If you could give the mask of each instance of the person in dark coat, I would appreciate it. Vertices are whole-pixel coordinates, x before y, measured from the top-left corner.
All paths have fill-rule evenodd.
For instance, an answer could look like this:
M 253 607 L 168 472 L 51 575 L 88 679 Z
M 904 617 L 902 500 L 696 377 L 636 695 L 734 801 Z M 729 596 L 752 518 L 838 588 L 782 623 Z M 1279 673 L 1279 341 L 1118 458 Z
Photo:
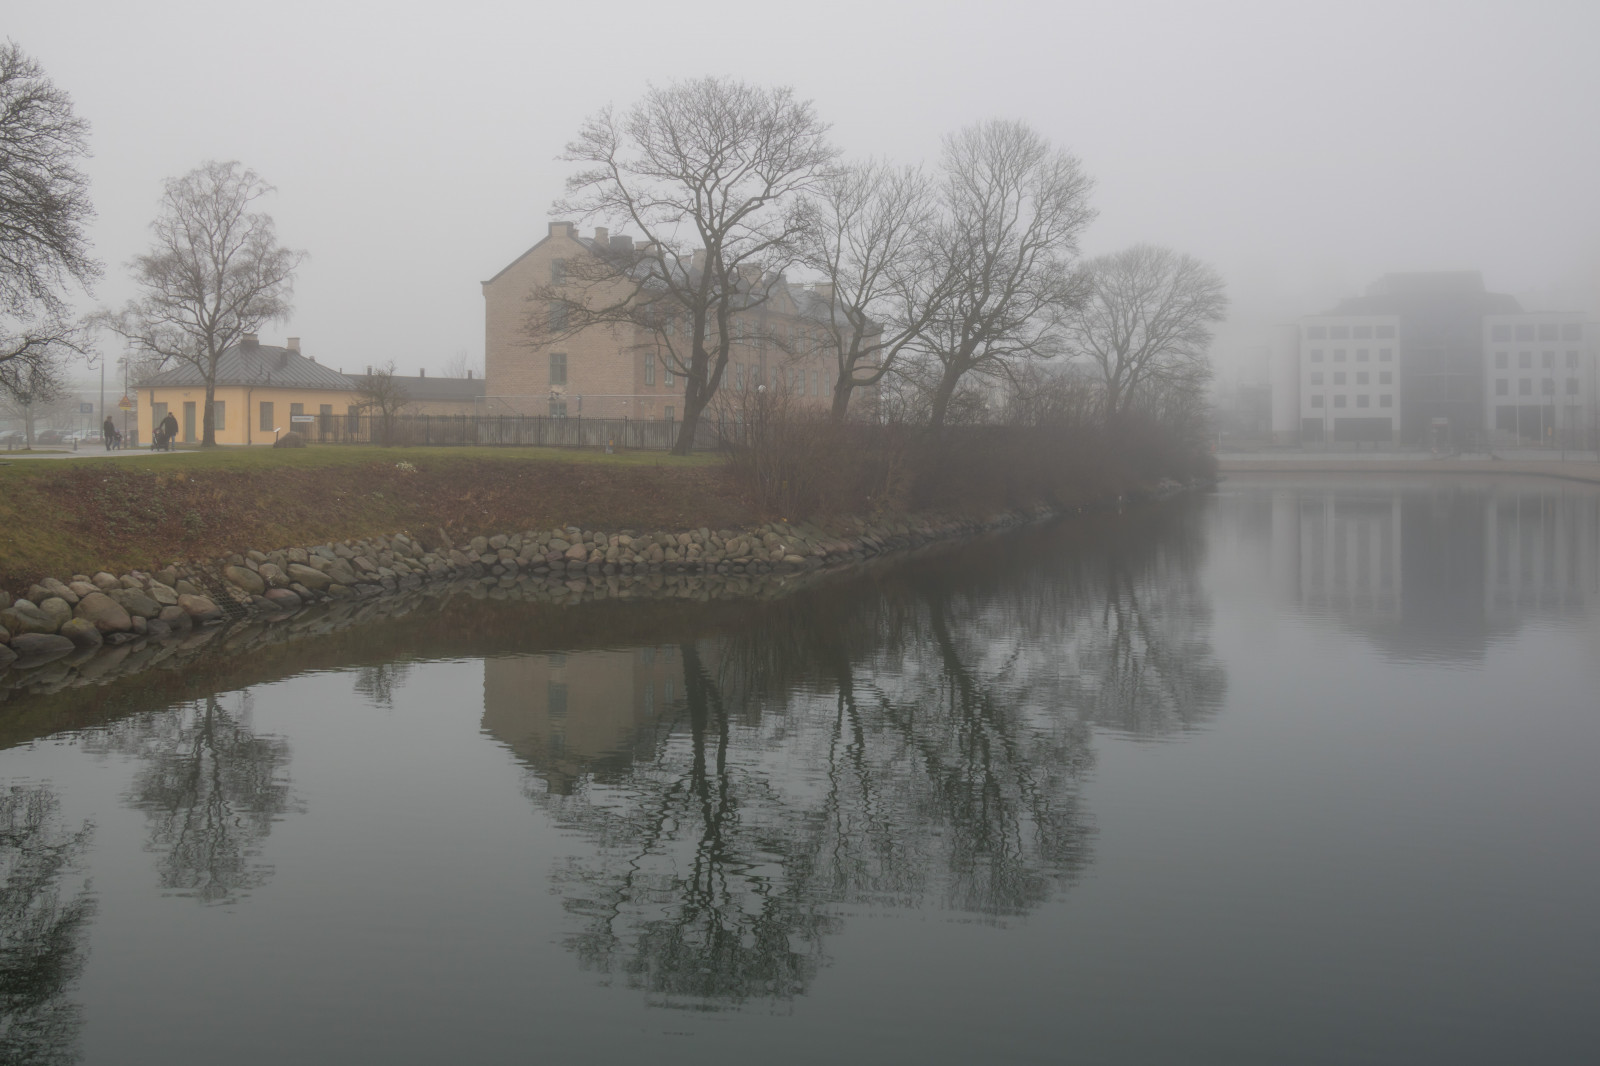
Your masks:
M 178 422 L 170 411 L 160 425 L 165 449 L 169 451 L 173 449 L 173 445 L 179 430 Z
M 103 441 L 106 451 L 112 450 L 115 443 L 115 426 L 112 418 L 108 416 L 105 420 L 102 428 L 103 434 Z

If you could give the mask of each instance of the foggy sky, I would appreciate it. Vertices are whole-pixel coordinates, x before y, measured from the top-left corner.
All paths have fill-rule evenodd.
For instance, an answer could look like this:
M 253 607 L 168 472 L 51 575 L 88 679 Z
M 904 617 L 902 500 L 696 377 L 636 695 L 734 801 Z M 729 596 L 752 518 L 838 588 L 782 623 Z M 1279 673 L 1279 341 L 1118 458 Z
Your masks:
M 1593 0 L 1414 3 L 1043 2 L 1039 3 L 407 3 L 285 2 L 241 7 L 210 2 L 33 2 L 8 12 L 0 31 L 37 59 L 92 125 L 93 244 L 108 273 L 84 307 L 119 305 L 133 293 L 124 264 L 146 247 L 162 180 L 210 159 L 237 158 L 279 188 L 268 204 L 284 242 L 312 253 L 298 280 L 294 319 L 265 331 L 264 344 L 299 335 L 307 354 L 347 371 L 394 358 L 401 372 L 439 371 L 458 349 L 483 357 L 482 282 L 542 237 L 568 166 L 555 160 L 583 117 L 609 102 L 627 106 L 651 84 L 711 73 L 793 88 L 814 103 L 847 155 L 935 161 L 944 133 L 987 116 L 1020 118 L 1078 156 L 1097 182 L 1088 254 L 1151 240 L 1213 262 L 1227 279 L 1234 310 L 1213 351 L 1225 373 L 1273 322 L 1323 310 L 1390 270 L 1481 269 L 1491 289 L 1516 293 L 1533 307 L 1600 311 L 1600 8 Z

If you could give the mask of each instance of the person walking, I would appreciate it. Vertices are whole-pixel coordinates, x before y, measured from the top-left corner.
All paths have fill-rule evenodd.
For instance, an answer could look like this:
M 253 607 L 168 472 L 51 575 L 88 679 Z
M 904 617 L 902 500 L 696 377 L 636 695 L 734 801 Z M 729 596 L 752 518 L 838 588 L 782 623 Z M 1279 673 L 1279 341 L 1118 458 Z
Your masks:
M 114 423 L 111 417 L 107 416 L 102 426 L 103 440 L 106 452 L 114 449 L 116 431 Z
M 178 422 L 170 410 L 161 424 L 161 429 L 163 437 L 165 450 L 171 451 L 179 430 Z

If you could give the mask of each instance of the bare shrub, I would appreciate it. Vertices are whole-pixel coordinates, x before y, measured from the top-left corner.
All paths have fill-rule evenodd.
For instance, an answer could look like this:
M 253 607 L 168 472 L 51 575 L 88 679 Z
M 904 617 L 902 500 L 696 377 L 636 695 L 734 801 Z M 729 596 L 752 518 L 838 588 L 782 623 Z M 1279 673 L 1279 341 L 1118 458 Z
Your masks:
M 290 431 L 279 438 L 273 444 L 273 448 L 303 448 L 307 445 L 306 436 L 296 431 Z

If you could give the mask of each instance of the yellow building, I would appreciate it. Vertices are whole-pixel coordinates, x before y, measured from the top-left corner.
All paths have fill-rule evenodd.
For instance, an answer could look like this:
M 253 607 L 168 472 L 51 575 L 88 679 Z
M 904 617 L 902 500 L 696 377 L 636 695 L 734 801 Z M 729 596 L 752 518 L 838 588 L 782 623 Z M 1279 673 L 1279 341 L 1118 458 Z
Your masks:
M 280 436 L 295 429 L 315 441 L 365 439 L 357 433 L 362 407 L 360 376 L 348 376 L 302 354 L 298 338 L 289 338 L 285 347 L 263 345 L 251 333 L 219 359 L 214 392 L 215 441 L 222 445 L 270 445 Z M 137 384 L 136 441 L 148 445 L 154 428 L 170 413 L 177 419 L 179 443 L 198 443 L 203 435 L 204 380 L 196 366 L 184 362 Z M 475 398 L 483 396 L 483 380 L 418 377 L 395 377 L 408 398 L 402 414 L 472 414 L 476 408 Z

